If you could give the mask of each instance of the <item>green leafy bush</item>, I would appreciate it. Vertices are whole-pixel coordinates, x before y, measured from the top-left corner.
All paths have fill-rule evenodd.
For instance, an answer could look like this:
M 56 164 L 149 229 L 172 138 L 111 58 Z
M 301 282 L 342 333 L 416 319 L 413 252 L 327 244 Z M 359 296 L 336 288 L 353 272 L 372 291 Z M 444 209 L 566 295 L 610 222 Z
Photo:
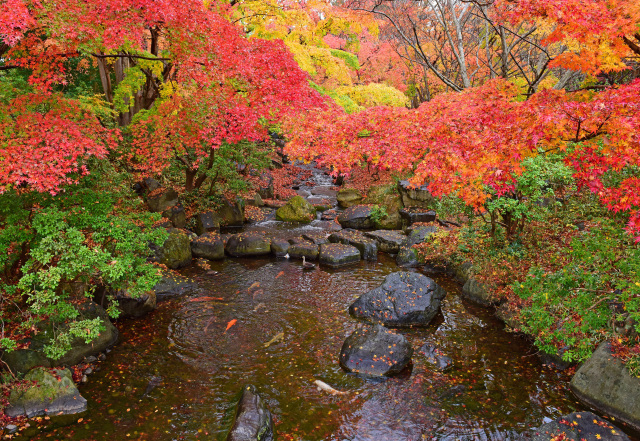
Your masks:
M 537 345 L 545 352 L 555 353 L 562 348 L 564 360 L 581 361 L 589 357 L 598 343 L 606 338 L 618 336 L 620 332 L 640 332 L 640 250 L 631 243 L 631 239 L 622 228 L 611 221 L 604 221 L 600 226 L 574 239 L 571 244 L 569 259 L 569 264 L 554 272 L 546 272 L 539 268 L 533 268 L 523 282 L 513 284 L 513 290 L 526 304 L 521 311 L 522 331 L 535 336 Z M 629 318 L 635 325 L 635 330 L 621 330 L 615 324 Z
M 79 316 L 76 306 L 82 299 L 93 295 L 92 287 L 104 285 L 114 289 L 127 289 L 133 297 L 151 289 L 159 281 L 158 270 L 145 261 L 150 252 L 149 243 L 163 244 L 167 233 L 162 229 L 149 228 L 159 216 L 136 209 L 139 199 L 132 196 L 128 182 L 119 175 L 96 173 L 79 185 L 67 187 L 63 192 L 55 196 L 45 194 L 8 192 L 0 196 L 0 322 L 2 329 L 0 336 L 0 348 L 10 350 L 16 348 L 16 343 L 36 329 L 38 323 L 45 318 L 56 325 L 55 334 L 44 350 L 50 358 L 57 358 L 68 350 L 73 337 L 84 337 L 88 343 L 101 331 L 99 320 L 77 320 Z M 112 303 L 107 312 L 113 317 L 117 317 L 118 311 Z

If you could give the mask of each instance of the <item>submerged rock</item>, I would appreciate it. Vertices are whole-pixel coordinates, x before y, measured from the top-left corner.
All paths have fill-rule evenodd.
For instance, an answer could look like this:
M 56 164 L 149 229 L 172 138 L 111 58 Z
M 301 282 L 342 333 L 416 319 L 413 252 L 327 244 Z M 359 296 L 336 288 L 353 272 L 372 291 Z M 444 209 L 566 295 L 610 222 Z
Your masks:
M 295 196 L 288 201 L 286 205 L 280 208 L 276 212 L 276 219 L 280 221 L 289 222 L 299 222 L 306 223 L 310 222 L 316 218 L 316 211 L 315 207 L 301 196 Z
M 219 260 L 224 258 L 224 243 L 220 235 L 214 232 L 212 233 L 206 233 L 191 241 L 191 249 L 193 256 L 213 260 Z
M 353 246 L 358 249 L 363 260 L 373 261 L 377 260 L 377 252 L 378 250 L 376 241 L 367 237 L 362 233 L 356 230 L 346 229 L 341 231 L 333 233 L 329 237 L 329 241 L 333 243 L 340 243 Z
M 388 275 L 381 286 L 370 291 L 361 296 L 350 306 L 349 311 L 354 317 L 384 324 L 386 326 L 402 327 L 407 326 L 427 326 L 440 309 L 440 304 L 447 292 L 431 279 L 419 273 L 405 272 L 397 272 Z
M 548 441 L 555 440 L 578 441 L 626 441 L 630 439 L 618 428 L 607 421 L 590 412 L 573 412 L 541 426 L 539 428 L 530 430 L 526 439 L 530 439 L 533 441 Z
M 434 365 L 436 369 L 443 371 L 447 369 L 452 365 L 452 361 L 450 357 L 443 355 L 439 349 L 434 345 L 427 343 L 420 348 L 419 353 L 425 356 L 426 360 L 430 363 Z
M 271 250 L 271 238 L 266 237 L 265 234 L 257 231 L 234 234 L 229 238 L 226 246 L 226 250 L 231 256 L 238 257 L 257 256 L 270 254 Z
M 610 343 L 606 342 L 600 344 L 593 354 L 577 371 L 570 383 L 572 390 L 581 401 L 598 410 L 630 425 L 636 430 L 640 430 L 640 379 L 630 374 L 622 361 L 612 355 Z
M 380 325 L 374 325 L 356 331 L 345 340 L 340 353 L 340 366 L 347 371 L 373 377 L 390 376 L 399 373 L 410 364 L 413 353 L 412 347 L 403 335 L 397 334 Z
M 359 262 L 361 258 L 360 253 L 358 249 L 350 245 L 331 243 L 329 244 L 324 244 L 320 245 L 320 251 L 319 258 L 321 263 L 331 266 L 340 266 Z
M 39 367 L 28 372 L 24 379 L 29 382 L 35 382 L 35 385 L 30 386 L 23 390 L 17 388 L 12 391 L 9 400 L 10 404 L 5 410 L 6 415 L 10 417 L 24 416 L 31 417 L 42 415 L 52 415 L 73 414 L 85 411 L 87 407 L 87 401 L 80 394 L 72 379 L 71 372 L 67 369 L 56 369 L 52 371 Z
M 241 399 L 238 405 L 233 425 L 227 437 L 227 441 L 269 441 L 273 440 L 274 432 L 272 415 L 264 402 L 256 390 L 255 386 L 249 385 L 244 388 Z

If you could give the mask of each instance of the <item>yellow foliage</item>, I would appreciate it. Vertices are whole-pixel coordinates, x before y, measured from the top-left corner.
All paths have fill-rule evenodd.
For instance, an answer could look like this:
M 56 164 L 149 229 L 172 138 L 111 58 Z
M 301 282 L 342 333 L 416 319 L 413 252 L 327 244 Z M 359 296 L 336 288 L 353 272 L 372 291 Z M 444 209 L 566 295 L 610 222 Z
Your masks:
M 354 102 L 360 106 L 365 107 L 386 106 L 401 107 L 409 105 L 409 98 L 399 90 L 386 84 L 376 83 L 371 83 L 367 85 L 344 86 L 336 88 L 335 92 L 339 95 L 343 95 L 348 97 Z

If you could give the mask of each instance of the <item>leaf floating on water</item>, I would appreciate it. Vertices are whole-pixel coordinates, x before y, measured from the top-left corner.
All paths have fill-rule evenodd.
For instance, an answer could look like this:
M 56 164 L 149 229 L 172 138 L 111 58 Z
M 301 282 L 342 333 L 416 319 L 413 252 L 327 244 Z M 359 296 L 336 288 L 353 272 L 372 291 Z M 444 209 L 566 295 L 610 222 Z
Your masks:
M 283 275 L 284 275 L 284 271 L 280 271 L 275 277 L 275 279 L 277 279 Z
M 232 319 L 234 320 L 229 321 L 226 328 L 224 332 L 226 333 L 229 329 L 237 323 L 237 319 Z
M 249 292 L 255 288 L 259 288 L 260 287 L 260 283 L 258 282 L 254 282 L 248 289 Z

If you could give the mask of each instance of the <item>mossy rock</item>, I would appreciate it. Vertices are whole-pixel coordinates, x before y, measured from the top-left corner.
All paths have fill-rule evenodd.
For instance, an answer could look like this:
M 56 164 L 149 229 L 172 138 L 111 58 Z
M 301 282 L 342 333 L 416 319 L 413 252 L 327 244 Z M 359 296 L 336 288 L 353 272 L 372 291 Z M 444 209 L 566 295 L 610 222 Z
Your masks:
M 222 202 L 217 214 L 221 221 L 221 225 L 228 226 L 242 226 L 244 222 L 244 202 L 240 199 L 236 199 L 236 201 L 231 201 L 226 198 L 223 198 Z
M 171 269 L 177 269 L 189 265 L 192 259 L 191 242 L 189 237 L 184 230 L 176 229 L 169 229 L 169 236 L 161 247 L 156 249 L 156 253 L 155 260 Z
M 24 379 L 29 382 L 35 382 L 35 384 L 23 390 L 17 388 L 12 391 L 9 400 L 10 404 L 5 411 L 7 416 L 14 417 L 23 415 L 29 417 L 41 415 L 52 415 L 73 414 L 85 411 L 87 407 L 87 402 L 80 394 L 73 381 L 71 373 L 68 369 L 57 369 L 53 371 L 39 367 L 28 372 Z
M 280 208 L 276 212 L 276 219 L 280 221 L 289 222 L 297 222 L 306 223 L 310 222 L 316 218 L 316 208 L 301 196 L 295 196 L 288 201 L 286 205 Z
M 238 257 L 242 257 L 266 255 L 271 253 L 271 238 L 265 236 L 265 234 L 257 231 L 234 234 L 229 239 L 226 245 L 226 250 L 231 256 Z
M 363 197 L 359 190 L 350 188 L 342 189 L 338 192 L 337 196 L 337 200 L 340 207 L 344 208 L 348 208 L 355 205 L 360 204 L 363 199 Z

